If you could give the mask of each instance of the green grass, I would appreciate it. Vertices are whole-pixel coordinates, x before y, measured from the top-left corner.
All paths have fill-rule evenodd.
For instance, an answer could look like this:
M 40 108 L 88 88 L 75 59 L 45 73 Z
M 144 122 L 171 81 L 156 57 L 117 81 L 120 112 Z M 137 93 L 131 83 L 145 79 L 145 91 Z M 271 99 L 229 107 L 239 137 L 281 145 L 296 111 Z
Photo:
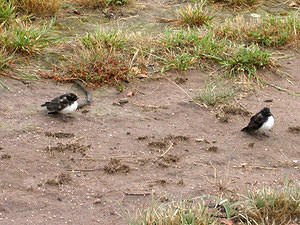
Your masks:
M 244 225 L 248 225 L 253 224 L 258 225 L 297 224 L 300 217 L 300 190 L 294 186 L 286 186 L 279 189 L 265 188 L 256 192 L 249 192 L 248 196 L 238 198 L 234 193 L 226 199 L 215 196 L 200 196 L 192 199 L 162 204 L 153 201 L 149 208 L 141 212 L 137 212 L 137 216 L 129 216 L 128 225 L 145 225 L 149 224 L 162 225 L 185 225 L 189 224 L 198 225 L 204 225 L 223 224 L 224 218 L 225 217 L 228 223 Z
M 207 105 L 214 106 L 221 103 L 224 104 L 228 104 L 233 98 L 235 93 L 233 88 L 231 87 L 227 87 L 225 83 L 221 81 L 213 81 L 215 82 L 210 82 L 206 83 L 205 88 L 206 89 L 201 90 L 198 97 L 195 99 L 199 99 L 202 102 Z
M 213 2 L 222 2 L 227 4 L 227 5 L 236 7 L 237 6 L 252 6 L 257 4 L 262 0 L 210 0 Z
M 221 62 L 221 64 L 226 70 L 230 77 L 234 77 L 241 73 L 246 74 L 246 76 L 250 79 L 258 79 L 256 75 L 256 71 L 269 65 L 272 65 L 271 55 L 268 51 L 262 50 L 256 45 L 252 45 L 248 47 L 241 46 L 231 55 L 230 55 Z
M 250 192 L 248 195 L 247 204 L 245 210 L 244 215 L 247 215 L 248 219 L 251 223 L 258 224 L 272 225 L 275 224 L 290 224 L 290 222 L 294 221 L 296 222 L 300 217 L 300 190 L 294 187 L 286 186 L 285 188 L 279 189 L 265 188 L 257 192 Z
M 57 67 L 61 73 L 59 77 L 55 75 L 46 78 L 53 78 L 60 81 L 65 81 L 76 78 L 84 81 L 92 87 L 95 88 L 101 85 L 113 85 L 118 87 L 122 86 L 122 82 L 128 82 L 134 74 L 130 65 L 131 58 L 134 53 L 130 47 L 130 44 L 122 34 L 115 31 L 109 32 L 103 32 L 99 30 L 94 33 L 89 33 L 78 40 L 80 43 L 73 47 L 74 54 L 61 66 Z
M 190 4 L 181 8 L 177 10 L 177 15 L 178 19 L 181 23 L 182 24 L 187 25 L 191 27 L 199 27 L 203 25 L 208 25 L 213 20 L 214 16 L 211 16 L 209 12 L 206 7 L 207 2 L 206 0 L 202 0 L 199 2 L 195 3 L 192 5 Z
M 165 65 L 161 70 L 163 73 L 169 70 L 174 69 L 180 71 L 186 71 L 194 68 L 193 64 L 195 64 L 197 60 L 197 57 L 185 52 L 184 51 L 181 55 L 179 54 L 178 54 L 171 56 L 169 54 L 168 59 L 163 59 L 163 61 Z
M 242 17 L 235 18 L 234 20 L 230 20 L 219 26 L 215 30 L 216 36 L 221 38 L 225 38 L 234 41 L 241 41 L 245 43 L 253 43 L 258 44 L 263 47 L 278 47 L 290 44 L 294 45 L 298 43 L 300 39 L 300 20 L 297 13 L 291 13 L 287 16 L 277 16 L 269 15 L 265 17 L 259 22 L 256 21 L 248 22 Z
M 103 8 L 111 6 L 120 6 L 127 5 L 129 2 L 129 0 L 72 0 L 73 3 L 87 8 Z
M 212 225 L 217 224 L 217 219 L 213 217 L 217 210 L 212 211 L 209 207 L 204 204 L 205 203 L 204 198 L 196 201 L 189 200 L 185 200 L 177 202 L 173 202 L 164 204 L 158 204 L 157 202 L 153 202 L 150 208 L 141 213 L 141 215 L 137 218 L 132 218 L 129 222 L 130 225 L 145 225 L 149 224 L 162 225 L 170 225 L 168 224 L 177 225 L 197 224 L 206 225 Z
M 39 53 L 43 49 L 48 46 L 52 42 L 59 40 L 48 36 L 48 34 L 52 27 L 56 19 L 52 19 L 49 25 L 45 25 L 41 27 L 37 27 L 25 22 L 16 23 L 8 27 L 4 32 L 0 34 L 0 44 L 5 47 L 6 50 L 10 52 L 17 52 L 31 54 Z
M 88 48 L 91 49 L 98 49 L 105 48 L 110 50 L 120 50 L 125 48 L 126 46 L 126 39 L 122 34 L 117 32 L 118 31 L 105 32 L 98 30 L 93 34 L 89 33 L 84 36 L 81 40 L 82 44 Z
M 18 11 L 19 11 L 28 15 L 45 16 L 53 16 L 58 12 L 61 7 L 64 0 L 11 0 Z
M 257 43 L 262 46 L 277 47 L 285 45 L 289 43 L 292 43 L 300 39 L 300 20 L 295 14 L 291 14 L 287 17 L 269 16 L 264 19 L 262 24 L 249 30 L 245 33 L 246 35 L 246 39 L 248 42 Z
M 0 24 L 7 25 L 9 25 L 16 17 L 15 9 L 11 2 L 11 1 L 4 0 L 0 0 Z
M 12 60 L 13 56 L 14 55 L 10 55 L 10 57 L 7 52 L 6 52 L 4 48 L 0 49 L 0 71 L 7 67 L 8 67 L 10 61 Z

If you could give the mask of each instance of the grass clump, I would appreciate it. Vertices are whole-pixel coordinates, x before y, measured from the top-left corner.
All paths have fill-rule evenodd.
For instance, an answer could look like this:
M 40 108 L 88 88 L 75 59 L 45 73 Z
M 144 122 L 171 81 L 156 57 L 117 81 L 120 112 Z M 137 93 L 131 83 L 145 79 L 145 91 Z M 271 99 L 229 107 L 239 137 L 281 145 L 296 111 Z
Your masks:
M 214 16 L 209 15 L 209 13 L 206 7 L 207 1 L 203 0 L 198 3 L 196 3 L 193 5 L 189 4 L 188 6 L 182 7 L 178 10 L 177 11 L 177 17 L 181 24 L 187 25 L 191 27 L 199 27 L 203 25 L 207 25 L 213 20 Z
M 12 0 L 14 5 L 15 5 L 18 10 L 19 11 L 23 12 L 29 15 L 31 14 L 38 15 L 47 15 L 47 16 L 51 15 L 55 15 L 61 7 L 63 2 L 63 0 Z
M 88 8 L 102 8 L 112 6 L 121 6 L 125 5 L 129 3 L 129 0 L 72 0 L 75 4 Z
M 0 24 L 5 25 L 9 25 L 16 18 L 15 9 L 11 1 L 4 0 L 0 0 Z M 1 27 L 0 29 L 1 31 Z
M 228 21 L 223 25 L 215 29 L 216 36 L 220 38 L 224 38 L 235 41 L 240 41 L 248 43 L 253 43 L 258 44 L 263 47 L 279 47 L 284 45 L 297 43 L 300 39 L 300 20 L 297 15 L 297 14 L 293 13 L 285 17 L 273 16 L 268 16 L 264 18 L 260 21 L 254 20 L 247 23 L 243 17 L 238 17 L 232 21 Z
M 10 61 L 11 61 L 13 57 L 12 55 L 10 56 L 9 56 L 4 48 L 1 48 L 0 51 L 0 71 L 1 71 L 8 66 Z
M 10 52 L 18 52 L 30 54 L 39 53 L 41 49 L 47 47 L 51 42 L 57 40 L 47 36 L 53 25 L 56 19 L 52 19 L 49 25 L 45 25 L 41 28 L 35 27 L 25 22 L 16 23 L 6 28 L 4 32 L 0 36 L 0 44 L 5 47 L 6 50 Z
M 205 206 L 204 201 L 196 202 L 186 200 L 178 202 L 173 202 L 169 204 L 164 204 L 158 205 L 157 203 L 153 203 L 151 207 L 147 210 L 141 213 L 140 217 L 136 219 L 132 219 L 129 223 L 131 225 L 154 224 L 161 225 L 170 225 L 168 224 L 177 225 L 193 224 L 210 225 L 217 224 L 217 219 L 213 217 L 214 213 L 209 207 Z
M 131 218 L 128 224 L 133 225 L 151 224 L 162 225 L 180 225 L 193 224 L 198 225 L 231 224 L 238 224 L 242 225 L 257 224 L 271 225 L 284 224 L 296 224 L 299 222 L 300 214 L 300 193 L 299 188 L 288 186 L 286 186 L 278 190 L 277 189 L 265 188 L 256 192 L 249 192 L 248 196 L 244 197 L 238 197 L 234 193 L 226 199 L 221 199 L 216 196 L 202 196 L 196 197 L 191 200 L 186 200 L 158 205 L 157 203 L 152 203 L 148 209 L 140 213 L 137 218 Z
M 295 14 L 291 14 L 290 16 L 284 17 L 270 16 L 264 19 L 262 24 L 249 30 L 244 34 L 246 34 L 246 38 L 248 42 L 257 43 L 262 46 L 266 46 L 277 47 L 285 45 L 289 43 L 292 43 L 300 39 L 300 21 Z
M 126 38 L 121 34 L 114 31 L 108 32 L 97 31 L 95 34 L 89 33 L 78 41 L 81 41 L 74 49 L 74 55 L 70 58 L 67 61 L 63 66 L 58 68 L 62 71 L 62 76 L 57 76 L 56 74 L 44 75 L 45 78 L 53 78 L 59 81 L 66 81 L 74 79 L 80 79 L 86 82 L 91 87 L 95 88 L 101 85 L 109 85 L 120 86 L 124 82 L 128 82 L 133 74 L 130 64 L 130 57 L 132 53 L 128 48 L 129 44 Z
M 193 64 L 195 64 L 197 60 L 197 57 L 188 53 L 184 52 L 181 54 L 168 55 L 168 59 L 163 59 L 163 60 L 166 65 L 162 68 L 161 72 L 163 72 L 173 69 L 181 71 L 186 71 L 194 68 Z
M 247 7 L 256 5 L 257 4 L 261 1 L 259 0 L 211 0 L 214 2 L 222 2 L 227 4 L 227 5 L 236 7 L 243 6 L 247 6 Z
M 279 190 L 268 188 L 264 188 L 264 189 L 254 193 L 249 193 L 246 207 L 245 213 L 251 222 L 257 224 L 273 225 L 274 224 L 289 224 L 294 221 L 295 223 L 300 217 L 300 190 L 294 187 L 287 186 Z
M 227 104 L 228 103 L 233 99 L 235 93 L 233 88 L 224 86 L 224 82 L 210 82 L 205 84 L 205 89 L 200 92 L 199 97 L 197 97 L 200 101 L 207 105 L 214 106 L 219 103 Z
M 258 79 L 256 75 L 257 68 L 258 69 L 263 68 L 269 65 L 272 65 L 271 55 L 269 52 L 262 50 L 256 45 L 252 45 L 248 47 L 246 47 L 246 48 L 242 46 L 237 49 L 233 54 L 234 55 L 229 56 L 221 62 L 221 66 L 222 64 L 226 69 L 231 78 L 241 73 L 246 74 L 249 79 L 254 79 L 252 78 Z

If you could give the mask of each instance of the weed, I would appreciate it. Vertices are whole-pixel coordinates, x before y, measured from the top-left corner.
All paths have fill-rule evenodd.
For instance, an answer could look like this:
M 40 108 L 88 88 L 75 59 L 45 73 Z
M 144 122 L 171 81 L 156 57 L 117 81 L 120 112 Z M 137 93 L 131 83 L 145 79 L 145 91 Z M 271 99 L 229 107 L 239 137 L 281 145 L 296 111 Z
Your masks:
M 0 51 L 0 71 L 4 69 L 4 68 L 8 66 L 9 62 L 11 61 L 13 57 L 12 55 L 10 56 L 8 56 L 8 55 L 4 48 L 1 48 Z
M 296 224 L 299 219 L 300 213 L 300 192 L 298 188 L 290 186 L 286 186 L 279 190 L 265 188 L 256 192 L 249 192 L 248 197 L 243 198 L 239 197 L 234 193 L 229 195 L 227 199 L 223 199 L 216 196 L 199 196 L 189 200 L 183 200 L 176 202 L 172 202 L 168 204 L 159 204 L 153 201 L 150 207 L 146 210 L 140 213 L 137 218 L 130 218 L 129 225 L 154 224 L 164 225 L 171 224 L 176 225 L 197 224 L 206 225 L 221 224 L 225 223 L 222 218 L 230 219 L 227 224 L 262 224 L 266 225 L 283 224 Z
M 259 0 L 211 0 L 214 2 L 223 2 L 230 6 L 235 6 L 233 7 L 240 6 L 252 6 L 259 3 L 261 1 Z
M 93 34 L 89 33 L 84 36 L 81 40 L 84 46 L 91 50 L 94 49 L 104 48 L 112 50 L 120 50 L 126 47 L 126 39 L 119 34 L 115 31 L 109 32 L 103 32 L 99 30 Z
M 0 0 L 0 24 L 8 25 L 14 20 L 16 16 L 15 11 L 15 9 L 11 2 L 11 1 L 4 0 Z
M 263 20 L 262 24 L 252 29 L 245 33 L 247 41 L 260 44 L 262 46 L 267 46 L 278 47 L 286 44 L 291 43 L 300 39 L 300 21 L 293 13 L 287 17 L 283 18 L 282 17 L 270 16 Z
M 198 202 L 190 200 L 186 200 L 178 202 L 173 202 L 169 204 L 164 204 L 158 205 L 158 202 L 153 202 L 150 208 L 141 213 L 139 217 L 135 219 L 131 219 L 129 223 L 130 225 L 151 224 L 158 224 L 163 225 L 172 224 L 174 225 L 193 224 L 210 225 L 217 224 L 217 219 L 213 216 L 216 210 L 212 211 L 203 203 L 205 203 L 203 199 L 199 199 Z
M 64 0 L 12 0 L 14 4 L 17 8 L 18 10 L 23 12 L 27 14 L 42 15 L 55 15 L 57 11 L 61 8 L 63 1 Z
M 42 49 L 48 46 L 50 42 L 58 40 L 47 36 L 48 33 L 51 29 L 56 19 L 52 19 L 49 25 L 45 25 L 41 28 L 37 28 L 29 24 L 24 22 L 16 23 L 6 29 L 7 30 L 0 35 L 0 44 L 4 46 L 8 51 L 13 52 L 21 52 L 30 54 L 37 53 Z
M 212 82 L 206 83 L 205 88 L 205 89 L 201 91 L 198 98 L 199 100 L 207 105 L 215 106 L 216 104 L 220 103 L 227 104 L 234 96 L 234 89 L 229 87 L 225 87 L 224 83 L 219 81 L 220 82 Z
M 195 5 L 191 5 L 189 4 L 188 6 L 180 8 L 181 9 L 177 10 L 177 14 L 178 18 L 181 23 L 192 27 L 194 26 L 198 26 L 207 25 L 213 20 L 214 16 L 210 16 L 208 11 L 205 7 L 205 6 L 207 2 L 206 0 L 202 0 L 198 3 L 193 4 Z
M 272 64 L 271 58 L 271 54 L 269 52 L 262 50 L 256 45 L 252 45 L 248 47 L 241 46 L 234 52 L 232 56 L 231 55 L 224 59 L 221 63 L 226 69 L 231 77 L 241 73 L 246 73 L 249 79 L 253 79 L 253 78 L 257 79 L 256 74 L 257 69 L 263 68 L 268 65 Z
M 255 224 L 264 224 L 268 225 L 277 224 L 290 224 L 290 222 L 295 221 L 300 217 L 300 193 L 299 189 L 287 185 L 283 188 L 278 190 L 269 188 L 265 188 L 255 193 L 249 193 L 247 203 L 246 209 L 244 215 L 248 215 L 247 216 L 251 222 L 255 222 Z
M 129 0 L 73 0 L 74 3 L 87 8 L 102 8 L 112 6 L 121 6 L 125 5 L 129 3 Z
M 196 31 L 189 29 L 187 31 L 182 29 L 178 31 L 176 31 L 167 30 L 166 29 L 164 38 L 161 41 L 162 44 L 169 50 L 176 49 L 184 47 L 192 47 L 198 43 L 200 39 L 200 35 Z
M 165 72 L 171 69 L 175 69 L 180 71 L 184 71 L 195 68 L 194 67 L 193 64 L 195 64 L 197 57 L 194 56 L 189 54 L 189 53 L 184 52 L 181 54 L 175 54 L 171 56 L 169 54 L 169 58 L 167 59 L 163 59 L 163 60 L 166 65 L 162 68 L 161 72 Z
M 255 43 L 261 46 L 274 47 L 279 47 L 288 44 L 298 43 L 296 42 L 300 40 L 300 20 L 295 13 L 291 13 L 291 14 L 285 17 L 271 16 L 266 17 L 260 22 L 254 20 L 250 23 L 245 21 L 244 17 L 238 17 L 234 20 L 230 21 L 226 21 L 223 25 L 220 26 L 215 29 L 216 36 L 220 38 L 224 38 L 232 40 L 244 41 L 248 43 Z

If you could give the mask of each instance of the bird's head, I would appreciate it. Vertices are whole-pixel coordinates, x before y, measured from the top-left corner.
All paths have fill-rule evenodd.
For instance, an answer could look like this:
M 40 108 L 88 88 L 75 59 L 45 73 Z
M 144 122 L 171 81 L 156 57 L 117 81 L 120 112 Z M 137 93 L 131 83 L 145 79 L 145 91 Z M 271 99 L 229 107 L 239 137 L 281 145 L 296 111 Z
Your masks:
M 264 116 L 271 116 L 272 115 L 269 108 L 267 107 L 266 107 L 261 110 L 263 111 L 261 111 Z
M 69 101 L 75 101 L 79 98 L 74 94 L 72 93 L 68 93 L 70 94 L 66 94 L 68 95 L 66 96 Z

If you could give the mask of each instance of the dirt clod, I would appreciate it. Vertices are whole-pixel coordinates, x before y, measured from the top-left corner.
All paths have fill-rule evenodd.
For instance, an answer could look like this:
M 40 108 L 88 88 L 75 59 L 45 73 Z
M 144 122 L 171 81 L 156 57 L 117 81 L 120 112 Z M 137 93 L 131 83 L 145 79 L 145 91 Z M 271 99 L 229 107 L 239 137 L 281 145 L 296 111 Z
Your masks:
M 57 146 L 49 146 L 44 150 L 51 152 L 63 152 L 67 151 L 75 153 L 81 153 L 83 157 L 84 156 L 86 155 L 86 151 L 92 146 L 90 145 L 81 145 L 78 143 L 65 144 L 61 143 L 57 143 Z
M 7 154 L 2 154 L 1 157 L 1 159 L 10 159 L 11 157 L 11 155 Z
M 141 136 L 136 139 L 138 140 L 143 140 L 148 139 L 148 136 Z
M 72 180 L 71 176 L 67 173 L 62 173 L 60 174 L 53 179 L 46 180 L 48 181 L 45 183 L 51 186 L 57 186 L 70 183 Z
M 104 167 L 104 171 L 110 174 L 117 173 L 117 172 L 124 173 L 128 173 L 130 171 L 130 167 L 126 165 L 122 164 L 121 165 L 121 161 L 120 159 L 112 158 L 111 158 L 109 163 Z
M 218 147 L 216 146 L 210 146 L 210 148 L 209 146 L 207 150 L 211 152 L 217 152 L 218 151 Z
M 294 127 L 289 127 L 288 130 L 289 132 L 297 134 L 300 134 L 300 126 L 296 126 Z
M 177 84 L 183 84 L 189 79 L 181 77 L 180 77 L 176 77 L 175 82 Z
M 238 106 L 232 105 L 224 105 L 221 110 L 224 112 L 222 113 L 233 115 L 239 115 L 246 116 L 250 116 L 251 114 L 250 112 Z
M 52 133 L 54 132 L 45 132 L 45 136 L 49 137 L 60 138 L 71 138 L 76 136 L 72 133 L 64 133 L 60 132 L 54 133 L 56 132 Z
M 152 142 L 148 143 L 148 146 L 152 147 L 161 148 L 166 148 L 167 146 L 168 145 L 164 142 L 156 141 L 157 142 Z
M 248 146 L 249 148 L 253 148 L 255 143 L 251 142 L 253 143 L 249 143 Z

